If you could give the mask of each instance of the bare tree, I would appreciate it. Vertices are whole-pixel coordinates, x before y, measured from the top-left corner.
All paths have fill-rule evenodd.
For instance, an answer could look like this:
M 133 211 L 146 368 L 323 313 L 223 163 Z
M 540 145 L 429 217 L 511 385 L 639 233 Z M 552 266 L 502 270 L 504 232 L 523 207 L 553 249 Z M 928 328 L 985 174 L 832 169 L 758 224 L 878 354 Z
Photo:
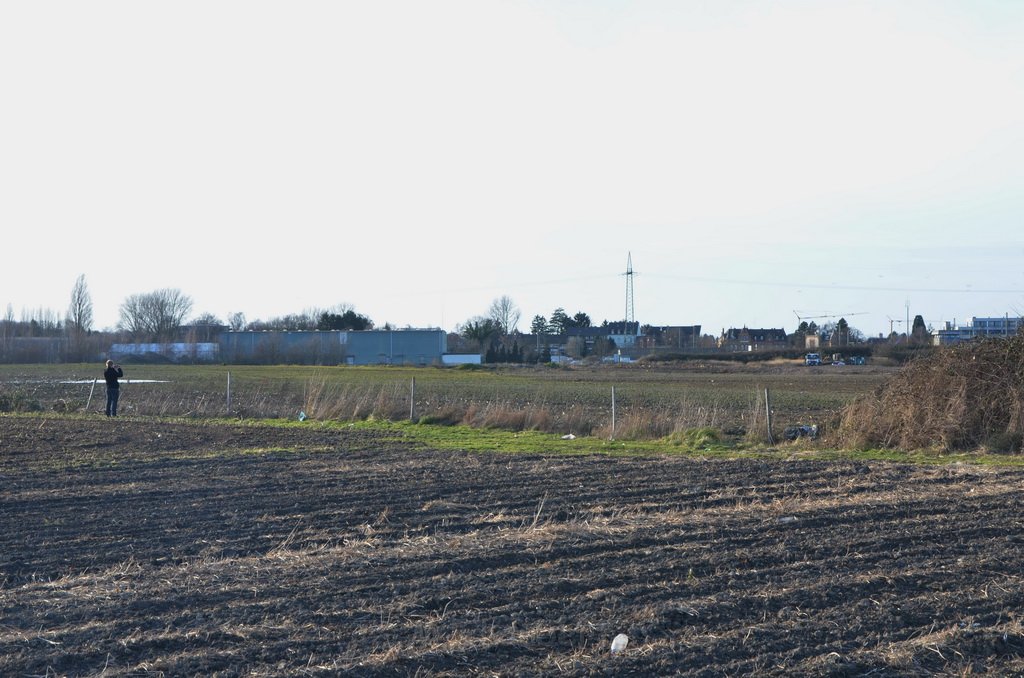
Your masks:
M 22 309 L 22 318 L 21 323 L 24 329 L 24 335 L 31 337 L 54 336 L 63 330 L 60 316 L 55 310 L 41 307 L 35 309 Z
M 125 299 L 121 306 L 119 327 L 129 333 L 135 341 L 173 341 L 177 332 L 192 308 L 192 299 L 177 289 L 161 289 L 150 293 L 133 295 Z
M 507 295 L 503 295 L 492 302 L 487 316 L 497 325 L 504 334 L 510 334 L 514 332 L 521 316 L 520 311 L 511 298 Z
M 206 312 L 197 316 L 190 321 L 191 329 L 189 335 L 190 344 L 200 341 L 205 342 L 210 342 L 220 332 L 223 325 L 222 321 L 214 314 L 210 312 Z
M 65 326 L 70 342 L 70 353 L 76 360 L 82 360 L 87 352 L 86 338 L 92 330 L 94 321 L 92 300 L 83 273 L 77 279 L 71 293 L 71 299 L 65 321 Z
M 14 335 L 14 314 L 12 305 L 8 303 L 5 314 L 2 321 L 0 321 L 0 351 L 0 357 L 5 363 L 8 359 L 10 348 L 10 341 Z
M 240 331 L 244 329 L 246 325 L 246 315 L 242 312 L 234 312 L 228 314 L 228 325 L 232 331 Z
M 119 317 L 118 328 L 127 332 L 134 340 L 141 340 L 147 338 L 148 324 L 145 295 L 137 294 L 128 297 L 123 301 L 119 310 Z
M 191 322 L 192 325 L 211 325 L 218 326 L 223 324 L 219 317 L 215 314 L 211 312 L 205 312 L 195 317 Z
M 94 318 L 92 300 L 86 282 L 84 273 L 77 278 L 71 294 L 71 299 L 66 318 L 66 328 L 73 339 L 79 340 L 93 329 Z

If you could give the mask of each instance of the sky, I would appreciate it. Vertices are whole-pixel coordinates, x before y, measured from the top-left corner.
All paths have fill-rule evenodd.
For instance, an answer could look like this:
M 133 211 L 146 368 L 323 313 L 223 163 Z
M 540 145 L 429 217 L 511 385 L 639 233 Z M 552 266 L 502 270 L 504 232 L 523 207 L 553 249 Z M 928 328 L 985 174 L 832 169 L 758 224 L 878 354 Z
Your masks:
M 351 308 L 380 325 L 456 328 L 507 295 L 521 312 L 520 329 L 559 308 L 588 314 L 595 323 L 625 319 L 627 281 L 632 281 L 634 319 L 645 325 L 701 325 L 708 335 L 741 326 L 794 329 L 802 318 L 821 324 L 843 318 L 869 336 L 900 330 L 918 314 L 931 326 L 1024 311 L 1024 3 L 1013 0 L 706 1 L 526 0 L 299 2 L 188 0 L 166 2 L 12 2 L 0 4 L 0 224 L 0 305 L 19 319 L 42 308 L 64 316 L 77 278 L 84 275 L 98 329 L 113 328 L 127 296 L 177 288 L 193 300 L 193 315 L 243 313 L 250 322 L 318 309 Z

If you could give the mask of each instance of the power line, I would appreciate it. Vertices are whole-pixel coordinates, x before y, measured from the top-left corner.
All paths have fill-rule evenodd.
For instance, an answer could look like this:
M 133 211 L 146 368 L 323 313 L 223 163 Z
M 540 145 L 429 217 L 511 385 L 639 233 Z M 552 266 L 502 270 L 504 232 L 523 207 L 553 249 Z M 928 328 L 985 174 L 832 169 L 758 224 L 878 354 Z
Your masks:
M 1024 294 L 1024 288 L 1012 289 L 951 288 L 880 287 L 836 284 L 794 283 L 763 280 L 752 280 L 691 276 L 683 276 L 668 274 L 649 273 L 648 276 L 685 281 L 743 285 L 748 285 L 758 287 L 778 287 L 802 289 L 846 290 L 857 291 L 898 292 L 933 293 L 1003 294 Z

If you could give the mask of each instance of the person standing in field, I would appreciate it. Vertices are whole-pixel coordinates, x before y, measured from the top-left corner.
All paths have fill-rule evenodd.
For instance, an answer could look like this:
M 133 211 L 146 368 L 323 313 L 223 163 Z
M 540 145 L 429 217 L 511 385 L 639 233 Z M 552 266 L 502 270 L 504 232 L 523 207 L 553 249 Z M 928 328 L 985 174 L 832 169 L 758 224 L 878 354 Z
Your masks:
M 104 378 L 106 382 L 106 417 L 116 416 L 119 397 L 119 385 L 118 378 L 123 377 L 123 372 L 121 366 L 115 364 L 113 360 L 108 359 L 105 364 Z

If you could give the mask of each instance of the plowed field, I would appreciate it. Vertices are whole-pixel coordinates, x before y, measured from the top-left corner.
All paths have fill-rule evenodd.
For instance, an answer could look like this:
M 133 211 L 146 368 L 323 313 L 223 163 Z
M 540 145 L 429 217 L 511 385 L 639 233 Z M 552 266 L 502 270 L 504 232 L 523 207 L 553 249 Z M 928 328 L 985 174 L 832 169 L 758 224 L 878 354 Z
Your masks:
M 1024 675 L 1023 471 L 969 467 L 796 460 L 709 461 L 690 458 L 610 458 L 441 452 L 388 435 L 353 428 L 279 427 L 0 415 L 0 676 L 479 675 Z M 622 632 L 630 639 L 623 653 L 610 654 L 611 639 Z

